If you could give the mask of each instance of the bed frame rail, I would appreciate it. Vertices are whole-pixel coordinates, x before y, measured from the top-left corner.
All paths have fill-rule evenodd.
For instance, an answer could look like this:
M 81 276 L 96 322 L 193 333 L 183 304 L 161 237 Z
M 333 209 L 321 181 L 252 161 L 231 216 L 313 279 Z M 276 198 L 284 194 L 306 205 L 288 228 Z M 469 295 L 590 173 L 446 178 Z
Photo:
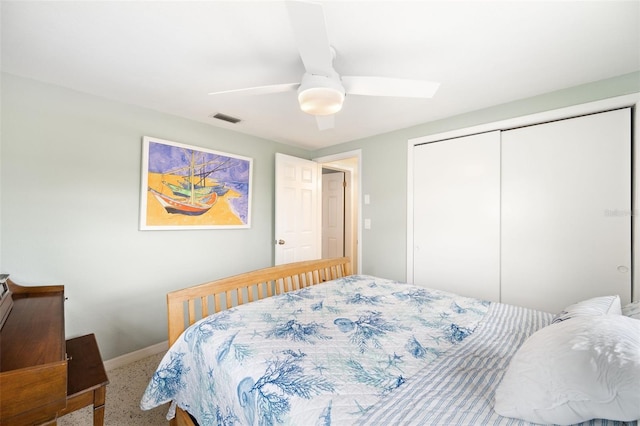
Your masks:
M 180 290 L 174 291 L 167 294 L 169 344 L 173 344 L 185 329 L 197 321 L 211 314 L 242 304 L 315 285 L 327 281 L 351 275 L 350 259 L 346 257 L 339 258 L 304 261 L 269 267 L 229 277 L 216 280 Z

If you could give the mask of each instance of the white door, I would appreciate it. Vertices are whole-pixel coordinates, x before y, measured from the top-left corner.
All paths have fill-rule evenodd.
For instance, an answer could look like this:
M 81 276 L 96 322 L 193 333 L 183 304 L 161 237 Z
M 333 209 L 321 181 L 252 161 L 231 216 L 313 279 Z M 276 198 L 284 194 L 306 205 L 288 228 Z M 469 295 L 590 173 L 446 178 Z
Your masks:
M 345 172 L 331 172 L 322 174 L 322 258 L 332 258 L 344 256 L 344 233 L 345 211 Z
M 320 258 L 320 248 L 319 193 L 318 166 L 316 162 L 282 154 L 276 152 L 275 185 L 275 265 L 293 262 Z
M 414 150 L 413 217 L 414 240 L 413 261 L 413 283 L 491 301 L 499 301 L 500 259 L 500 133 L 496 131 L 416 146 Z
M 630 302 L 631 290 L 631 165 L 630 109 L 624 109 L 522 128 L 503 132 L 502 139 L 502 302 L 558 313 L 565 306 L 590 297 L 619 294 L 623 304 Z

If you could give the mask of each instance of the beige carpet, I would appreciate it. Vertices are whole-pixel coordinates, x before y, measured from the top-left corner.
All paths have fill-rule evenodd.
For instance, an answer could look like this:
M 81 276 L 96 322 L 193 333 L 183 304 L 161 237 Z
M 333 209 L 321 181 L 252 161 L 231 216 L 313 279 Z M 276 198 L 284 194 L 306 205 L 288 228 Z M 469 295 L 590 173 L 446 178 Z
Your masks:
M 107 387 L 105 410 L 105 426 L 119 426 L 168 425 L 166 418 L 169 404 L 147 411 L 142 411 L 139 407 L 141 397 L 152 375 L 164 354 L 162 353 L 135 362 L 130 364 L 107 372 L 110 383 Z M 93 426 L 93 407 L 89 406 L 58 419 L 58 426 Z

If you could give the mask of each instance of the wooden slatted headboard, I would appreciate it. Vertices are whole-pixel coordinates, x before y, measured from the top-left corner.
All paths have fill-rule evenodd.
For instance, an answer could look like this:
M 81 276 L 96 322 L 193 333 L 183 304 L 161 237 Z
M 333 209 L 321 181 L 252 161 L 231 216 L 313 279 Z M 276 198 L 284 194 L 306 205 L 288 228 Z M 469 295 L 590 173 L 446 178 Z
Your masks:
M 213 281 L 180 290 L 167 293 L 168 322 L 168 336 L 170 345 L 174 343 L 180 335 L 188 326 L 209 315 L 237 305 L 300 289 L 334 279 L 343 277 L 351 274 L 350 258 L 346 257 L 339 258 L 304 261 L 269 267 Z

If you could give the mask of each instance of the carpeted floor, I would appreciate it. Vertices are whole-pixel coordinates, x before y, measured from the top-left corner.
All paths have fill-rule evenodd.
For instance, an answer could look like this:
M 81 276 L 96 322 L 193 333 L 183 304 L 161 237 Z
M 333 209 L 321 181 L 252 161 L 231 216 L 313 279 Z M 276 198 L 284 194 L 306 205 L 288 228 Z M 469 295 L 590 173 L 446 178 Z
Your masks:
M 142 411 L 139 407 L 141 397 L 152 375 L 159 363 L 164 353 L 160 353 L 107 372 L 110 383 L 107 387 L 105 410 L 105 426 L 142 426 L 151 425 L 155 426 L 168 425 L 166 418 L 169 404 L 147 411 Z M 93 426 L 93 420 L 92 405 L 57 419 L 59 426 Z

